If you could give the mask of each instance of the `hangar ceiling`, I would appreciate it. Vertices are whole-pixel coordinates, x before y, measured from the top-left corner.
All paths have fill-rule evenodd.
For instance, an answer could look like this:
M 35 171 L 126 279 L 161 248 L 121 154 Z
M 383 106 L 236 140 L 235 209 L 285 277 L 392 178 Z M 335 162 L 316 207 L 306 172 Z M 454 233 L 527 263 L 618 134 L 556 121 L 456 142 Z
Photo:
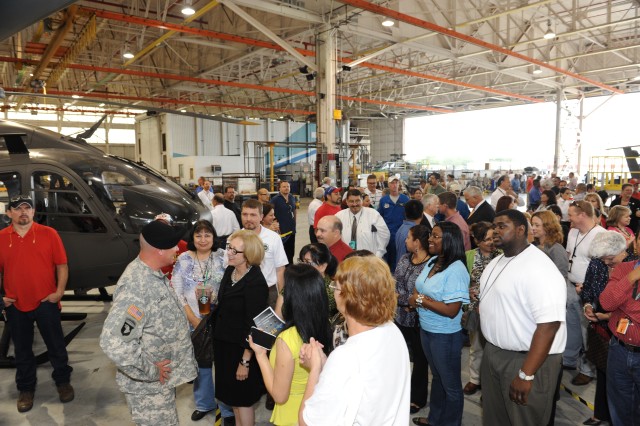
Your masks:
M 326 76 L 323 64 L 315 64 L 328 36 L 334 41 L 336 61 L 335 85 L 331 85 L 336 106 L 352 119 L 416 116 L 551 101 L 560 93 L 567 99 L 640 91 L 640 1 L 634 0 L 249 0 L 82 0 L 45 18 L 26 5 L 19 17 L 29 26 L 0 40 L 0 86 L 7 92 L 37 93 L 33 96 L 6 96 L 3 108 L 97 108 L 100 102 L 114 102 L 101 107 L 115 112 L 125 105 L 162 108 L 192 113 L 238 118 L 253 117 L 304 120 L 316 114 L 316 100 L 327 95 L 318 88 Z M 189 3 L 197 13 L 187 17 L 180 12 Z M 392 27 L 381 24 L 390 18 Z

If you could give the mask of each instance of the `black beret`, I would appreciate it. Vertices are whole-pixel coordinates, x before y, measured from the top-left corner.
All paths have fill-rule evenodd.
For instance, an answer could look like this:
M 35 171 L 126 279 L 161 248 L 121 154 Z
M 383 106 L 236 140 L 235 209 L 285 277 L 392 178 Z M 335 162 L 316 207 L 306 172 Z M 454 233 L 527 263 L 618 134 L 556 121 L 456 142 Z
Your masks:
M 143 227 L 141 232 L 146 242 L 150 244 L 152 247 L 163 250 L 175 247 L 181 239 L 183 233 L 182 230 L 173 227 L 160 221 L 154 220 Z

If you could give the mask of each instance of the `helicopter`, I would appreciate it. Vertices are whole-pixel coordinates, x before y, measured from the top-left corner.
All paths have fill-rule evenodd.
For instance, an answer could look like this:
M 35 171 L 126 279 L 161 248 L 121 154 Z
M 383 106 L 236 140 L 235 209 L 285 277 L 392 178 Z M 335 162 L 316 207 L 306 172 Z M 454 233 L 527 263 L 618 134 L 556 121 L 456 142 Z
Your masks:
M 57 229 L 67 252 L 69 271 L 68 290 L 100 288 L 114 284 L 129 262 L 137 256 L 139 249 L 139 232 L 142 227 L 160 213 L 167 213 L 173 217 L 175 225 L 188 228 L 199 219 L 211 219 L 209 210 L 191 193 L 143 163 L 103 153 L 80 138 L 67 137 L 45 129 L 6 120 L 0 120 L 0 230 L 10 224 L 4 209 L 10 198 L 20 194 L 30 194 L 34 202 L 35 213 L 34 221 Z

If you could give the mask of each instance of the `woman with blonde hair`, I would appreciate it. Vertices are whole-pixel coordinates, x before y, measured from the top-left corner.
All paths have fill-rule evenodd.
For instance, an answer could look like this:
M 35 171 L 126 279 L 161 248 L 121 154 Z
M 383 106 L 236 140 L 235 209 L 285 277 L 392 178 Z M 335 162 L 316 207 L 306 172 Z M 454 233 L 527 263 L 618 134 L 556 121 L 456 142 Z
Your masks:
M 386 263 L 377 257 L 350 257 L 340 263 L 335 279 L 335 297 L 338 309 L 346 319 L 350 336 L 345 344 L 338 347 L 327 358 L 322 349 L 323 345 L 313 339 L 301 349 L 300 360 L 309 371 L 309 376 L 299 415 L 300 426 L 321 424 L 334 425 L 370 425 L 407 426 L 409 419 L 410 389 L 410 368 L 408 351 L 402 335 L 393 322 L 397 303 L 394 280 Z
M 233 408 L 237 426 L 248 426 L 255 424 L 255 413 L 253 407 L 265 392 L 263 380 L 259 367 L 246 339 L 254 322 L 253 318 L 267 307 L 268 287 L 260 268 L 265 252 L 263 242 L 254 232 L 247 230 L 239 230 L 228 236 L 226 248 L 228 259 L 228 265 L 222 278 L 218 295 L 218 306 L 215 312 L 214 349 L 215 382 L 217 389 L 217 398 Z
M 631 209 L 625 206 L 617 205 L 611 208 L 606 222 L 608 230 L 614 231 L 622 234 L 626 241 L 628 250 L 633 253 L 633 243 L 635 239 L 634 231 L 629 226 L 631 219 Z
M 607 216 L 605 207 L 601 197 L 596 193 L 587 193 L 584 198 L 584 201 L 587 201 L 591 203 L 594 209 L 595 215 L 597 218 L 596 224 L 598 224 L 604 228 L 607 228 L 606 222 Z

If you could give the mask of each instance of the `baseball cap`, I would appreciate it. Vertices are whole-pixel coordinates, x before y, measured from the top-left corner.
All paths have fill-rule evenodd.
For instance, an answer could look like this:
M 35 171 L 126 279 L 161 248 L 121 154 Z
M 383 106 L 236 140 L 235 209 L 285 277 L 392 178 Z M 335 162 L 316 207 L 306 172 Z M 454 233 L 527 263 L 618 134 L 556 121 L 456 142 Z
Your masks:
M 28 204 L 32 209 L 34 206 L 33 201 L 31 197 L 28 195 L 18 195 L 16 196 L 11 198 L 9 204 L 9 208 L 17 208 L 23 204 Z
M 629 180 L 628 183 L 634 185 L 639 183 L 638 179 L 633 178 Z
M 396 180 L 398 180 L 399 182 L 400 178 L 396 175 L 393 175 L 388 178 L 388 183 L 390 183 Z
M 329 186 L 325 191 L 325 197 L 328 198 L 330 194 L 337 192 L 340 192 L 341 188 L 336 188 L 338 187 Z
M 153 220 L 143 227 L 141 233 L 145 241 L 155 248 L 162 250 L 169 249 L 175 247 L 181 239 L 183 233 L 182 230 L 173 227 L 159 220 Z

